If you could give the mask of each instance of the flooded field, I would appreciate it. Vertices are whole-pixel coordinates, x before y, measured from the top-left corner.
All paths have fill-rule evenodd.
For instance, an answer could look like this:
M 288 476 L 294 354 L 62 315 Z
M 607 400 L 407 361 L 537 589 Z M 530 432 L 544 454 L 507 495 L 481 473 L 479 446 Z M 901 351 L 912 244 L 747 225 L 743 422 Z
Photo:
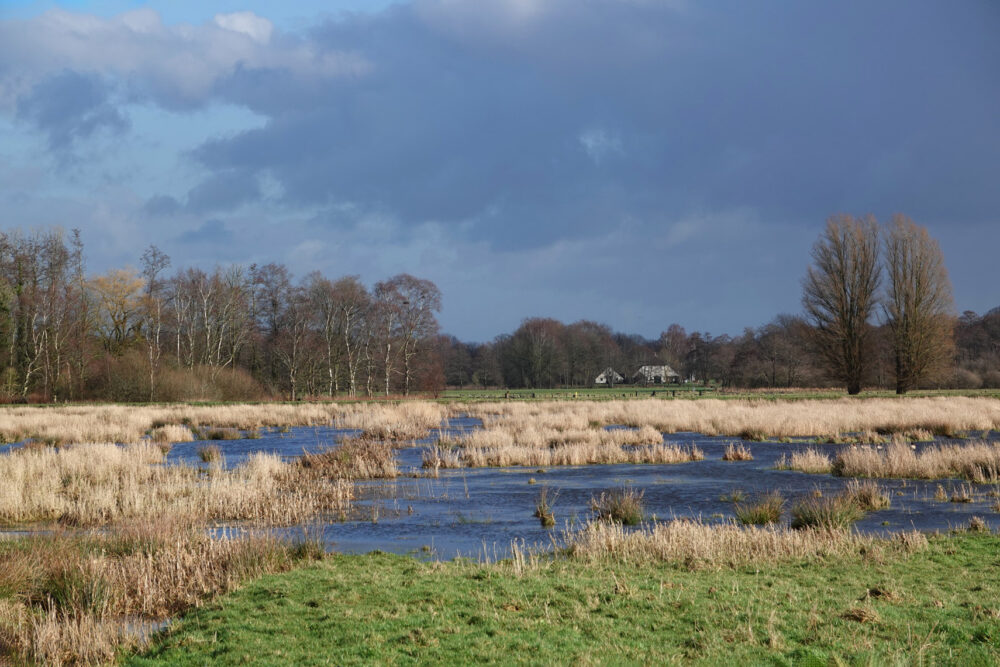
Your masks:
M 704 452 L 704 460 L 680 464 L 596 465 L 537 468 L 524 467 L 441 470 L 435 478 L 421 466 L 424 452 L 442 437 L 480 428 L 478 419 L 454 419 L 430 437 L 396 451 L 401 477 L 358 483 L 355 510 L 349 519 L 321 522 L 308 530 L 321 532 L 328 549 L 354 554 L 378 550 L 444 559 L 460 556 L 491 559 L 507 555 L 512 539 L 546 548 L 564 530 L 584 523 L 591 515 L 590 500 L 604 491 L 626 487 L 643 491 L 647 519 L 697 518 L 710 523 L 732 520 L 735 497 L 752 501 L 757 494 L 777 490 L 789 501 L 818 494 L 829 496 L 842 491 L 850 479 L 774 469 L 779 457 L 812 447 L 832 456 L 847 445 L 817 444 L 808 438 L 786 442 L 746 442 L 730 437 L 708 437 L 695 433 L 665 434 L 666 444 L 695 445 Z M 983 517 L 994 528 L 1000 521 L 994 508 L 1000 486 L 953 480 L 879 479 L 879 483 L 892 501 L 888 508 L 869 513 L 855 525 L 860 532 L 881 533 L 904 530 L 945 531 L 966 524 L 972 516 Z M 258 439 L 217 442 L 227 467 L 237 465 L 254 452 L 270 452 L 291 459 L 326 448 L 358 431 L 325 427 L 262 430 Z M 207 441 L 175 444 L 167 458 L 168 463 L 200 464 L 198 451 Z M 542 489 L 554 500 L 555 528 L 545 529 L 533 514 Z M 753 461 L 722 461 L 725 446 L 741 442 L 752 452 Z M 925 447 L 965 441 L 939 438 L 932 442 L 915 444 L 918 453 Z M 966 502 L 951 502 L 952 496 L 961 496 L 971 490 Z M 1000 441 L 1000 433 L 989 432 L 986 438 Z

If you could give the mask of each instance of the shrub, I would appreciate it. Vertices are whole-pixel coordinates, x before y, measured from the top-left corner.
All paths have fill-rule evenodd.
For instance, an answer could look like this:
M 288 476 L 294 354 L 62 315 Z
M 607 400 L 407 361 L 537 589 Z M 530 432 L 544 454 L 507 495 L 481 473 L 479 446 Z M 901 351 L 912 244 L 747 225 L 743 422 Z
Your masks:
M 785 505 L 785 499 L 779 492 L 773 491 L 760 496 L 754 503 L 737 503 L 734 508 L 734 513 L 740 524 L 747 525 L 765 525 L 779 522 Z
M 597 515 L 599 519 L 621 523 L 625 525 L 637 525 L 642 521 L 644 510 L 643 500 L 645 491 L 639 491 L 629 488 L 624 488 L 601 493 L 599 497 L 591 499 L 591 508 Z

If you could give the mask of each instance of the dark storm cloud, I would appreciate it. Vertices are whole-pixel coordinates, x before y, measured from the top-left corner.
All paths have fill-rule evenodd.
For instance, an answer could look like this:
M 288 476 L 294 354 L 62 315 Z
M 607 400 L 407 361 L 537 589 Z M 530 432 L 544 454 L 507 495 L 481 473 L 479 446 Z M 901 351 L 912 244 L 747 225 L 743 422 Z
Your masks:
M 256 177 L 252 174 L 239 170 L 231 170 L 215 174 L 190 190 L 185 208 L 188 212 L 195 213 L 233 209 L 258 198 L 260 193 Z
M 176 241 L 182 244 L 197 246 L 207 245 L 217 245 L 230 243 L 234 240 L 234 236 L 224 223 L 218 220 L 206 220 L 200 227 L 183 233 L 176 237 Z
M 87 138 L 103 129 L 118 133 L 126 130 L 129 125 L 127 118 L 120 113 L 112 100 L 112 87 L 97 75 L 79 73 L 67 70 L 49 77 L 34 86 L 30 92 L 17 101 L 17 116 L 47 135 L 49 147 L 59 154 L 71 148 L 76 141 Z
M 405 221 L 466 222 L 462 232 L 507 247 L 541 244 L 571 235 L 593 234 L 620 220 L 638 220 L 654 231 L 662 220 L 708 211 L 750 208 L 765 220 L 803 220 L 816 227 L 829 214 L 840 210 L 888 212 L 903 208 L 919 219 L 980 220 L 997 212 L 1000 190 L 989 186 L 1000 164 L 1000 89 L 994 81 L 998 56 L 996 11 L 985 5 L 839 3 L 826 6 L 791 3 L 680 8 L 656 2 L 566 2 L 545 3 L 416 3 L 375 15 L 330 22 L 310 35 L 317 48 L 361 54 L 373 67 L 365 76 L 333 81 L 321 89 L 275 71 L 242 69 L 224 82 L 225 95 L 271 117 L 265 127 L 206 143 L 195 154 L 209 169 L 267 170 L 282 186 L 288 203 L 309 205 L 341 201 L 390 209 Z

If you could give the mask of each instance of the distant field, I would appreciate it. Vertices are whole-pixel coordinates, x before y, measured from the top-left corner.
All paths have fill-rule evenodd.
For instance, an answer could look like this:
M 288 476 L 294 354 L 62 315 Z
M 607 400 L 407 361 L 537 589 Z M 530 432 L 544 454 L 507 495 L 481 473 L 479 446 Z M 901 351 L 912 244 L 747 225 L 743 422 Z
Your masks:
M 449 389 L 433 395 L 437 400 L 454 401 L 537 400 L 618 400 L 632 398 L 668 398 L 689 399 L 706 398 L 729 399 L 796 400 L 841 398 L 848 396 L 845 390 L 821 388 L 762 389 L 758 390 L 697 385 L 677 385 L 637 386 L 622 385 L 612 388 L 566 388 L 544 389 Z M 951 389 L 934 389 L 930 390 L 915 390 L 907 393 L 906 397 L 959 396 L 1000 398 L 1000 389 L 965 390 Z M 898 395 L 890 389 L 865 391 L 854 398 L 894 398 Z M 432 396 L 424 393 L 425 398 Z

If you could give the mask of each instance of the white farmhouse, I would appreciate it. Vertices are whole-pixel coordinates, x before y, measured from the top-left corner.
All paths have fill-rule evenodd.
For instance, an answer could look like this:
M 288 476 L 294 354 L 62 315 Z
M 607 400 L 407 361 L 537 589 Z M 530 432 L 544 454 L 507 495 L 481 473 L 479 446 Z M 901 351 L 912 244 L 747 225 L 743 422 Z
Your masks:
M 668 365 L 646 365 L 639 368 L 633 376 L 635 384 L 656 384 L 679 383 L 681 379 L 681 375 Z
M 607 367 L 594 381 L 595 384 L 600 385 L 619 384 L 624 382 L 625 378 L 611 367 Z

